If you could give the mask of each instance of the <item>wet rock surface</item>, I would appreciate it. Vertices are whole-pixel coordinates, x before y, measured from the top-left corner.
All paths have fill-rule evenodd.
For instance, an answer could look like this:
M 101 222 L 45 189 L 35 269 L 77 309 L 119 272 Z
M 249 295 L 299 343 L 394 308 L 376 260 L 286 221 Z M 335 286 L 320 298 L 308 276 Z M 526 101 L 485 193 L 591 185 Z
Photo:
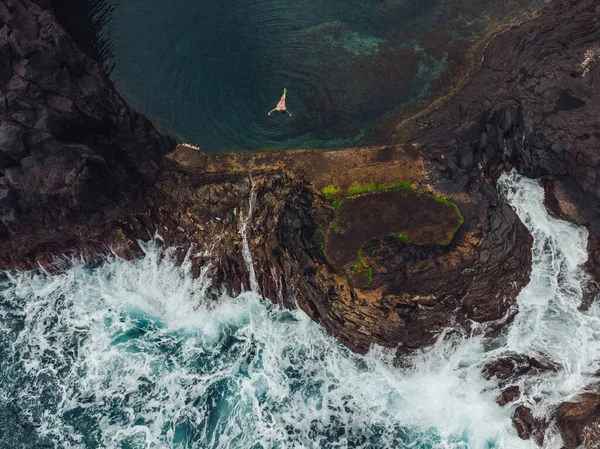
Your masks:
M 547 424 L 541 419 L 534 416 L 530 408 L 522 405 L 520 405 L 515 410 L 512 417 L 515 428 L 520 438 L 524 440 L 532 439 L 541 447 L 543 447 L 545 430 Z
M 504 389 L 499 397 L 497 401 L 499 405 L 504 406 L 514 401 L 519 398 L 521 394 L 520 387 L 516 385 L 514 385 Z
M 537 359 L 527 356 L 517 355 L 497 359 L 485 365 L 483 372 L 484 378 L 489 379 L 494 378 L 504 383 L 509 383 L 519 377 L 537 375 L 544 372 L 556 372 L 561 368 L 546 360 Z
M 597 150 L 600 137 L 597 132 L 600 108 L 599 94 L 597 89 L 600 60 L 596 54 L 600 37 L 600 19 L 596 11 L 597 2 L 590 0 L 552 1 L 539 17 L 500 35 L 489 43 L 481 69 L 466 87 L 448 103 L 420 121 L 421 128 L 416 139 L 424 145 L 424 151 L 432 154 L 441 148 L 439 178 L 457 181 L 464 169 L 471 179 L 474 175 L 473 167 L 481 164 L 486 175 L 491 178 L 508 167 L 515 167 L 521 172 L 532 177 L 550 176 L 562 178 L 583 217 L 590 223 L 593 230 L 597 233 L 598 217 L 593 202 L 586 204 L 586 198 L 597 199 L 600 193 L 596 180 Z
M 591 392 L 583 393 L 562 404 L 558 409 L 557 414 L 557 422 L 563 441 L 565 448 L 579 448 L 588 449 L 597 448 L 600 443 L 600 394 L 597 392 Z

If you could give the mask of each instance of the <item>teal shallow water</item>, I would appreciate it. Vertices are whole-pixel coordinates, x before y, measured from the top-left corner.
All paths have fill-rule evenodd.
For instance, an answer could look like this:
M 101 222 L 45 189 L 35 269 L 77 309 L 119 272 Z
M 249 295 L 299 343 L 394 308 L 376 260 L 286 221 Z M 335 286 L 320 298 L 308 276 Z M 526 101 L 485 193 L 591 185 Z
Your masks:
M 180 140 L 193 143 L 210 152 L 231 148 L 243 149 L 345 146 L 378 141 L 394 120 L 386 114 L 427 97 L 433 84 L 443 73 L 457 69 L 470 42 L 482 34 L 486 27 L 511 18 L 543 4 L 545 0 L 508 1 L 483 0 L 210 0 L 88 0 L 92 6 L 91 16 L 99 28 L 100 50 L 116 84 L 127 100 L 161 127 L 174 133 Z M 275 106 L 285 86 L 288 90 L 288 108 L 294 115 L 267 117 L 267 112 Z M 68 0 L 55 0 L 69 10 Z

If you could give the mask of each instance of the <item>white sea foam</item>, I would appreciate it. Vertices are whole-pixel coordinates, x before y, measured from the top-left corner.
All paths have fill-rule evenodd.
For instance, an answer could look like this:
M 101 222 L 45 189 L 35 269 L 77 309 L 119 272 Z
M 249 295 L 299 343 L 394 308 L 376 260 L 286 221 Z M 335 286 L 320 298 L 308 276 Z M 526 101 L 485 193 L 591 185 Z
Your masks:
M 434 346 L 414 355 L 415 369 L 393 368 L 387 351 L 376 347 L 366 357 L 354 356 L 328 336 L 301 311 L 287 311 L 264 302 L 254 291 L 213 302 L 207 299 L 206 269 L 198 280 L 191 279 L 189 260 L 179 267 L 155 245 L 147 244 L 145 258 L 131 262 L 113 259 L 92 270 L 79 265 L 57 276 L 27 273 L 13 274 L 3 287 L 0 308 L 0 353 L 8 362 L 0 366 L 0 409 L 16 403 L 12 426 L 24 421 L 34 424 L 34 438 L 22 447 L 39 447 L 44 442 L 59 448 L 348 448 L 532 448 L 535 444 L 518 439 L 510 419 L 514 407 L 501 408 L 495 403 L 498 392 L 494 382 L 484 380 L 480 372 L 487 361 L 514 352 L 545 357 L 565 367 L 563 371 L 522 381 L 523 395 L 518 402 L 530 405 L 541 415 L 585 385 L 598 357 L 597 307 L 584 314 L 576 310 L 581 297 L 579 266 L 585 261 L 586 230 L 549 218 L 541 204 L 542 194 L 536 183 L 511 174 L 500 180 L 509 200 L 535 235 L 534 268 L 531 284 L 519 295 L 520 314 L 505 336 L 503 346 L 488 351 L 481 337 L 466 339 L 458 333 L 444 334 Z
M 521 292 L 518 298 L 519 314 L 506 336 L 505 346 L 487 357 L 495 357 L 499 352 L 524 354 L 556 364 L 562 369 L 531 378 L 522 378 L 519 382 L 523 395 L 517 403 L 529 406 L 537 416 L 550 419 L 557 405 L 581 390 L 592 382 L 592 374 L 600 368 L 600 308 L 595 301 L 586 313 L 578 310 L 583 296 L 582 284 L 587 280 L 582 266 L 587 260 L 587 245 L 588 233 L 586 229 L 554 218 L 548 215 L 543 204 L 544 192 L 539 183 L 513 173 L 502 175 L 499 181 L 501 189 L 534 238 L 531 281 Z M 551 428 L 545 443 L 546 448 L 561 448 L 561 440 Z

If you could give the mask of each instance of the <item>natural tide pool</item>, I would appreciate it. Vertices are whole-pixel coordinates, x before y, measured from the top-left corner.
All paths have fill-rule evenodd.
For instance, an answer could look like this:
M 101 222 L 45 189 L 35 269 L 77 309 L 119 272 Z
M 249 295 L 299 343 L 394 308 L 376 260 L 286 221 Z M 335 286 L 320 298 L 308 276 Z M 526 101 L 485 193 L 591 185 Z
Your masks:
M 406 107 L 442 92 L 465 64 L 471 44 L 498 24 L 513 20 L 542 6 L 547 0 L 175 0 L 87 0 L 86 7 L 73 0 L 54 0 L 55 8 L 63 21 L 74 23 L 86 16 L 94 25 L 97 36 L 92 39 L 116 86 L 130 104 L 149 117 L 161 130 L 173 133 L 179 140 L 196 144 L 205 152 L 233 149 L 336 147 L 378 142 L 390 138 L 391 130 Z M 266 116 L 279 100 L 284 87 L 288 89 L 287 105 L 293 116 Z

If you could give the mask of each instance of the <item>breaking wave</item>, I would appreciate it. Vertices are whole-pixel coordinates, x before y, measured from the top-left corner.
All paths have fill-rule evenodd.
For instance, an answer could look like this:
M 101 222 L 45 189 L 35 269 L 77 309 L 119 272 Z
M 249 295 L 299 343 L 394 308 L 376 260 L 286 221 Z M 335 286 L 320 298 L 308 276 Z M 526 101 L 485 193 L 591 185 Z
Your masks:
M 192 279 L 190 258 L 180 265 L 154 242 L 144 245 L 145 257 L 134 262 L 113 258 L 92 269 L 79 263 L 61 274 L 35 273 L 8 273 L 0 288 L 0 448 L 393 448 L 528 448 L 535 444 L 518 438 L 510 420 L 514 407 L 526 403 L 539 416 L 549 415 L 556 404 L 583 388 L 597 365 L 600 344 L 597 305 L 584 312 L 577 310 L 582 296 L 580 267 L 586 260 L 586 230 L 549 217 L 544 209 L 542 189 L 534 182 L 510 173 L 499 182 L 512 206 L 534 235 L 532 280 L 518 298 L 520 313 L 500 341 L 491 350 L 481 336 L 468 339 L 458 332 L 447 332 L 431 347 L 415 355 L 412 368 L 397 368 L 390 363 L 392 355 L 379 347 L 363 357 L 350 353 L 299 310 L 288 311 L 264 301 L 254 291 L 212 302 L 206 293 L 209 282 L 206 269 L 198 279 Z M 522 394 L 512 407 L 500 408 L 496 383 L 481 377 L 484 363 L 514 352 L 544 358 L 562 367 L 559 371 L 520 380 Z M 551 431 L 548 436 L 550 446 L 561 443 Z

